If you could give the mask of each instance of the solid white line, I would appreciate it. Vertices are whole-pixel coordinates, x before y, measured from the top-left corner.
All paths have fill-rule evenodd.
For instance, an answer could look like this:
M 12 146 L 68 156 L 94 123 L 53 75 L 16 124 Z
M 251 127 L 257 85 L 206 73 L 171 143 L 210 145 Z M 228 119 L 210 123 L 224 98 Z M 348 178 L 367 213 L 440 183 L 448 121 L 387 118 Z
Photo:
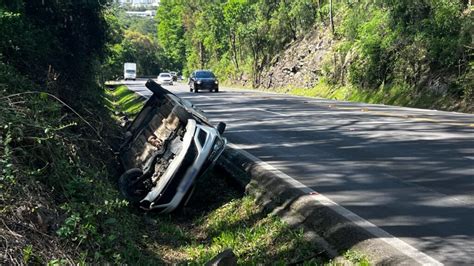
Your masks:
M 274 114 L 281 116 L 285 116 L 285 117 L 289 116 L 289 115 L 276 112 L 266 110 L 262 108 L 254 108 L 252 109 L 258 110 L 260 111 L 269 113 Z
M 284 173 L 259 159 L 251 154 L 240 148 L 239 145 L 228 143 L 231 148 L 237 149 L 244 153 L 248 157 L 254 161 L 260 166 L 276 175 L 280 178 L 284 180 L 295 188 L 299 189 L 304 193 L 309 195 L 313 193 L 312 198 L 321 204 L 331 209 L 351 221 L 358 226 L 364 229 L 379 239 L 385 242 L 407 256 L 423 265 L 443 265 L 442 263 L 415 248 L 385 231 L 354 213 L 336 203 L 328 198 L 308 187 Z

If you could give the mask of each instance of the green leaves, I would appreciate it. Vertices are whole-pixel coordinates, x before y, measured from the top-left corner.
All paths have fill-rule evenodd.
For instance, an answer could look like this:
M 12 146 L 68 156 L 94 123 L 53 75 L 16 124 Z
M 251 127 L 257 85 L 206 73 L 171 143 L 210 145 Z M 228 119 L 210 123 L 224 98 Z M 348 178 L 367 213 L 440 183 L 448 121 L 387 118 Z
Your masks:
M 165 0 L 160 2 L 160 5 L 157 12 L 157 18 L 158 24 L 157 28 L 158 36 L 158 41 L 163 48 L 168 58 L 172 59 L 172 66 L 181 70 L 186 60 L 185 56 L 186 50 L 184 38 L 185 28 L 183 18 L 184 20 L 184 6 L 181 0 Z

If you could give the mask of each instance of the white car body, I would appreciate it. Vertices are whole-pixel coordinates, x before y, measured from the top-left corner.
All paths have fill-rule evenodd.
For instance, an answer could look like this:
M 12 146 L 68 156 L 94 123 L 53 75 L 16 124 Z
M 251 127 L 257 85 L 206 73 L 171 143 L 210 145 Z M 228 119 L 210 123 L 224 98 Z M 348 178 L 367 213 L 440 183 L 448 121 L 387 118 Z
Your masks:
M 169 73 L 160 73 L 158 77 L 157 78 L 157 83 L 161 85 L 173 85 L 173 78 L 171 74 Z
M 215 141 L 220 138 L 219 134 L 215 128 L 203 125 L 198 125 L 195 120 L 189 119 L 186 129 L 186 133 L 183 139 L 183 145 L 180 151 L 168 167 L 167 170 L 155 186 L 140 203 L 141 207 L 146 210 L 157 209 L 161 210 L 162 213 L 168 213 L 176 209 L 186 195 L 186 194 L 194 183 L 202 167 L 209 158 L 210 154 L 212 155 L 212 164 L 220 156 L 224 149 L 226 140 L 220 145 L 215 145 Z M 192 164 L 187 170 L 178 186 L 175 194 L 171 201 L 163 204 L 156 205 L 154 201 L 158 198 L 165 188 L 175 176 L 178 171 L 179 167 L 183 167 L 183 161 L 191 146 L 197 147 L 197 154 Z M 198 136 L 200 135 L 201 131 L 205 133 L 206 137 L 204 140 L 200 140 Z M 215 154 L 211 154 L 215 150 Z

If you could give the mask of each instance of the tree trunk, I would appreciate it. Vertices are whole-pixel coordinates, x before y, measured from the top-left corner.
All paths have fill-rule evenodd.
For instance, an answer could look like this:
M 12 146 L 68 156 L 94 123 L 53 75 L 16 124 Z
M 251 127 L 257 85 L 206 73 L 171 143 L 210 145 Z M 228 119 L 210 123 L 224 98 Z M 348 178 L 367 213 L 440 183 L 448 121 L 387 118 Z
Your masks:
M 204 67 L 204 46 L 202 42 L 200 42 L 199 45 L 200 62 L 200 68 L 203 69 Z
M 230 36 L 231 47 L 232 55 L 233 60 L 236 67 L 236 71 L 239 72 L 238 54 L 237 48 L 236 39 L 235 33 L 231 33 Z
M 333 3 L 332 5 L 333 1 L 332 0 L 328 1 L 330 2 L 330 11 L 329 9 L 330 15 L 329 13 L 330 17 L 330 21 L 331 31 L 333 35 L 335 31 L 334 28 L 333 13 Z

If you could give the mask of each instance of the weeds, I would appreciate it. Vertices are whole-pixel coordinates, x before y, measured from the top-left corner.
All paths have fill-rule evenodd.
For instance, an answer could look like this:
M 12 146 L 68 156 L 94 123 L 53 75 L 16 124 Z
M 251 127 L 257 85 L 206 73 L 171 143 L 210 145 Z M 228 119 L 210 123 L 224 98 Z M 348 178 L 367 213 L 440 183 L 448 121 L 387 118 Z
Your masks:
M 314 246 L 303 239 L 303 231 L 292 229 L 277 217 L 270 214 L 265 214 L 252 196 L 246 196 L 239 199 L 235 199 L 219 208 L 204 216 L 198 223 L 201 234 L 205 236 L 202 239 L 196 238 L 193 243 L 185 248 L 186 253 L 188 253 L 192 261 L 198 264 L 204 263 L 218 253 L 228 248 L 232 248 L 238 259 L 239 263 L 244 264 L 267 263 L 280 261 L 285 262 L 298 261 L 304 258 L 313 257 L 316 252 Z M 315 262 L 323 262 L 315 259 Z
M 349 261 L 357 265 L 363 266 L 367 266 L 371 264 L 370 263 L 367 256 L 364 254 L 358 251 L 353 250 L 349 250 L 344 253 L 344 257 Z

